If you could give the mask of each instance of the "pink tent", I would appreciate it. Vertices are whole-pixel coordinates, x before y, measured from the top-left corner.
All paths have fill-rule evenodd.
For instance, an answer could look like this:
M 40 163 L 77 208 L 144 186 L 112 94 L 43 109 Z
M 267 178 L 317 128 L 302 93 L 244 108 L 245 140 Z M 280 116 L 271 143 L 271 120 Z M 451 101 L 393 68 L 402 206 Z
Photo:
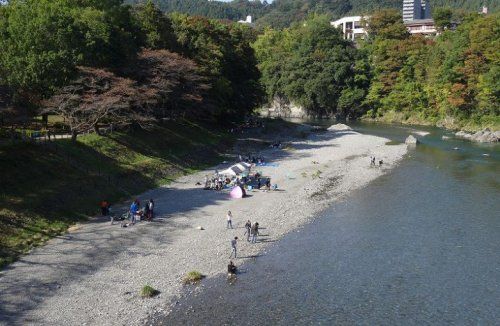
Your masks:
M 239 198 L 243 198 L 244 194 L 244 193 L 241 187 L 240 186 L 236 186 L 231 190 L 230 195 L 231 196 L 229 197 L 238 199 Z

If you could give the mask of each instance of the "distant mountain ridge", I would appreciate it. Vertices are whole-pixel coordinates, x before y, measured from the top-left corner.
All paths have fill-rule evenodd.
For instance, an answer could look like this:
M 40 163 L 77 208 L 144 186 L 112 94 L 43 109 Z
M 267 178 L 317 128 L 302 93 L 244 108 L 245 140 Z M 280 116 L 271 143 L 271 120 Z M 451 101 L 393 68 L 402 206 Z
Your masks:
M 402 0 L 275 0 L 271 3 L 257 1 L 239 0 L 228 2 L 201 0 L 153 0 L 164 12 L 179 12 L 191 15 L 197 15 L 220 19 L 226 19 L 236 21 L 250 15 L 258 25 L 265 26 L 284 27 L 288 26 L 293 22 L 302 20 L 310 13 L 328 14 L 334 20 L 345 15 L 367 14 L 377 9 L 388 8 L 402 9 Z M 500 7 L 500 1 L 496 0 L 430 0 L 431 8 L 447 6 L 468 11 L 479 11 L 483 5 L 488 7 L 491 12 L 499 11 Z M 125 0 L 129 3 L 139 3 L 147 0 Z

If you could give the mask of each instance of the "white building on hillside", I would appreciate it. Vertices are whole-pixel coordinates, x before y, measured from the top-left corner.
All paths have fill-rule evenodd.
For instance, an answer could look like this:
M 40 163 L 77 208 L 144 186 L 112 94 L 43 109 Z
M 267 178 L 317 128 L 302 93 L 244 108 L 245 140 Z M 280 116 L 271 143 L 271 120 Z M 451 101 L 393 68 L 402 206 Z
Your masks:
M 359 38 L 363 39 L 367 34 L 365 28 L 363 27 L 362 20 L 365 18 L 362 16 L 352 16 L 348 17 L 344 17 L 338 20 L 331 22 L 331 25 L 342 30 L 345 39 L 354 41 Z
M 248 15 L 247 17 L 246 15 L 246 20 L 239 20 L 238 23 L 248 24 L 252 24 L 252 16 Z
M 420 34 L 426 36 L 432 36 L 437 34 L 437 30 L 433 19 L 418 19 L 420 20 L 416 20 L 408 21 L 404 23 L 406 27 L 411 34 Z

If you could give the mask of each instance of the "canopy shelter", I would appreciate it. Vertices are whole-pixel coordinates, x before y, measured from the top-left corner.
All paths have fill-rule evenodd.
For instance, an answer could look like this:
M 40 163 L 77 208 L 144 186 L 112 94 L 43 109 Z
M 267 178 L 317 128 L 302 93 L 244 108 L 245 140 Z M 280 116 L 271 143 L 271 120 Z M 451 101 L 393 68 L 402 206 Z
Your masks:
M 245 162 L 241 162 L 232 166 L 225 170 L 221 171 L 220 170 L 220 174 L 227 175 L 236 175 L 241 174 L 249 170 L 251 166 L 251 164 Z

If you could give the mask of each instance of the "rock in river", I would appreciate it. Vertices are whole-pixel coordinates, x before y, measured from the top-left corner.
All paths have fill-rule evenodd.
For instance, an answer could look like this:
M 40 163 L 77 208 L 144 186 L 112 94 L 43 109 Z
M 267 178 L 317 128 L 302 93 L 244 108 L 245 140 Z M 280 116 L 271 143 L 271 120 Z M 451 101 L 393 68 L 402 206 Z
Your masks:
M 405 143 L 405 144 L 410 145 L 416 145 L 418 142 L 417 138 L 416 138 L 412 135 L 410 135 L 406 138 Z
M 344 124 L 340 123 L 333 125 L 328 128 L 327 130 L 330 131 L 348 131 L 352 130 L 352 128 Z
M 477 132 L 473 134 L 470 134 L 463 131 L 460 131 L 455 134 L 455 136 L 461 138 L 483 143 L 492 142 L 498 142 L 500 139 L 500 131 L 498 131 L 494 132 L 487 128 L 485 129 Z

